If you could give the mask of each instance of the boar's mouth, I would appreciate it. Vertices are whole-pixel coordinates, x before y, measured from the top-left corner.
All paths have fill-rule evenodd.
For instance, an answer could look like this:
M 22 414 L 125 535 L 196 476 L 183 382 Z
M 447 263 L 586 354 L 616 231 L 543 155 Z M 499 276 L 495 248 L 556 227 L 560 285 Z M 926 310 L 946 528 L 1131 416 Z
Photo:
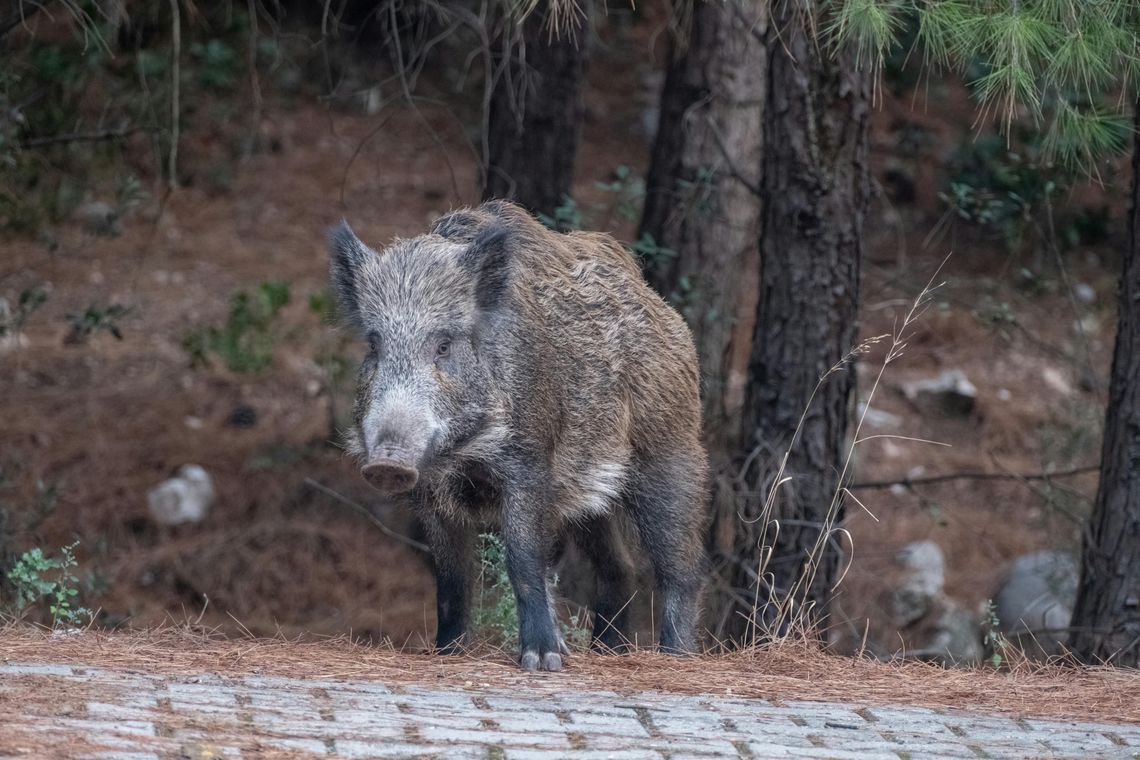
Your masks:
M 416 485 L 419 475 L 417 468 L 406 461 L 394 458 L 379 458 L 370 461 L 362 467 L 361 474 L 373 487 L 382 492 L 390 494 L 397 494 L 409 491 Z

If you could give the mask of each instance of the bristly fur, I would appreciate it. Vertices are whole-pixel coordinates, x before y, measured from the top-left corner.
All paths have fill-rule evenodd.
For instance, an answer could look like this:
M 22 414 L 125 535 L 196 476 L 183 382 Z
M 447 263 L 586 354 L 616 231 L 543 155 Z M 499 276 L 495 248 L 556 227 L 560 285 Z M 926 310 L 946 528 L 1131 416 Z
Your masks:
M 373 346 L 361 369 L 353 449 L 366 458 L 381 444 L 388 451 L 411 452 L 419 477 L 413 490 L 398 497 L 421 514 L 434 552 L 438 586 L 439 646 L 451 650 L 464 638 L 473 573 L 472 538 L 478 515 L 490 512 L 501 521 L 510 574 L 520 603 L 520 637 L 523 667 L 560 668 L 559 644 L 544 580 L 552 547 L 569 532 L 599 570 L 594 632 L 599 646 L 620 647 L 630 578 L 612 523 L 620 512 L 631 518 L 655 567 L 664 606 L 660 643 L 668 650 L 692 650 L 703 570 L 707 461 L 702 445 L 697 360 L 691 336 L 682 318 L 646 284 L 632 256 L 607 234 L 551 232 L 514 204 L 498 201 L 452 212 L 436 221 L 428 234 L 371 251 L 344 225 L 332 234 L 332 280 L 346 316 Z M 440 340 L 449 347 L 440 359 Z

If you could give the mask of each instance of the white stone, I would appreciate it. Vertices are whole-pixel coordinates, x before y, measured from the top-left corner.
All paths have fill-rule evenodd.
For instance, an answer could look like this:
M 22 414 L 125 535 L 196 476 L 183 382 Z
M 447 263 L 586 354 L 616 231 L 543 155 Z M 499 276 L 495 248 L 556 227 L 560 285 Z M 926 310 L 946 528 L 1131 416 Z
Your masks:
M 907 570 L 899 585 L 891 594 L 892 613 L 897 624 L 905 626 L 920 619 L 929 613 L 942 592 L 944 584 L 944 560 L 942 550 L 933 541 L 918 541 L 906 545 L 895 554 L 895 561 Z
M 216 497 L 212 480 L 207 472 L 198 465 L 188 464 L 181 468 L 177 477 L 168 480 L 151 490 L 147 497 L 149 512 L 155 521 L 165 525 L 177 525 L 185 523 L 198 523 L 205 519 Z
M 977 396 L 977 389 L 969 380 L 961 370 L 945 370 L 936 377 L 903 384 L 902 393 L 912 402 L 929 406 L 942 413 L 958 416 L 968 415 L 973 409 Z
M 1079 574 L 1078 561 L 1071 555 L 1063 552 L 1043 551 L 1021 556 L 1015 559 L 999 583 L 993 598 L 999 630 L 1022 646 L 1029 655 L 1037 657 L 1060 654 L 1067 639 L 1067 631 L 1076 597 Z

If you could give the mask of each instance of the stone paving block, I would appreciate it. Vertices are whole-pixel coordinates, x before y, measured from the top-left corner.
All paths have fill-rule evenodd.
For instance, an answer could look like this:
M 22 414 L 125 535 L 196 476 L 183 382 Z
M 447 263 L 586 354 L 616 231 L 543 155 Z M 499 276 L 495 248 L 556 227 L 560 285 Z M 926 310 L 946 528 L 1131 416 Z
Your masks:
M 319 706 L 310 698 L 284 698 L 278 693 L 264 694 L 252 691 L 243 697 L 249 701 L 245 707 L 251 712 L 268 715 L 277 716 L 281 719 L 291 719 L 320 720 Z
M 418 687 L 406 689 L 402 695 L 406 701 L 421 707 L 436 709 L 448 709 L 462 711 L 468 711 L 471 707 L 471 695 L 462 691 L 431 691 Z
M 653 750 L 643 749 L 629 749 L 614 751 L 576 750 L 571 754 L 561 750 L 513 749 L 506 749 L 505 754 L 506 760 L 564 760 L 569 757 L 575 760 L 663 760 L 665 756 L 661 753 Z
M 711 737 L 704 739 L 663 736 L 650 741 L 649 747 L 659 751 L 664 750 L 671 754 L 678 753 L 693 755 L 724 757 L 736 757 L 739 753 L 737 747 L 728 739 Z M 596 746 L 588 740 L 589 746 Z
M 274 738 L 263 741 L 265 745 L 274 749 L 289 751 L 298 751 L 305 752 L 320 756 L 329 754 L 328 747 L 325 742 L 316 739 L 308 738 Z
M 120 734 L 152 737 L 156 735 L 153 723 L 147 721 L 125 720 L 103 720 L 64 718 L 53 721 L 55 731 L 64 728 L 69 728 L 88 736 L 110 736 Z
M 809 748 L 791 747 L 750 742 L 748 746 L 755 757 L 762 758 L 812 758 L 816 760 L 900 760 L 900 756 L 894 752 L 868 753 L 813 747 Z
M 250 714 L 251 725 L 259 731 L 275 735 L 286 736 L 310 736 L 322 739 L 328 736 L 335 736 L 339 730 L 334 722 L 319 718 L 313 719 L 302 719 L 284 718 L 271 714 L 254 712 Z
M 443 746 L 444 747 L 421 744 L 408 744 L 378 743 L 354 741 L 337 741 L 333 755 L 339 757 L 356 759 L 361 758 L 439 758 L 449 760 L 487 760 L 487 751 L 482 747 Z
M 473 693 L 469 695 L 472 700 L 478 699 L 485 702 L 491 709 L 497 712 L 522 712 L 526 713 L 539 712 L 549 712 L 553 713 L 563 708 L 561 701 L 549 698 L 533 699 L 523 699 L 492 694 L 488 695 Z
M 560 747 L 568 749 L 572 746 L 566 734 L 510 733 L 489 728 L 467 729 L 458 729 L 441 726 L 420 726 L 418 735 L 425 740 L 434 744 L 450 743 L 455 744 L 480 744 L 489 746 L 540 747 Z
M 565 733 L 567 728 L 555 713 L 537 711 L 529 715 L 513 712 L 506 713 L 494 711 L 485 712 L 481 711 L 476 715 L 486 715 L 488 719 L 492 719 L 500 729 L 510 732 L 524 732 L 528 731 L 539 732 Z
M 90 702 L 85 705 L 86 712 L 89 717 L 104 720 L 145 721 L 152 722 L 158 714 L 155 704 L 151 699 L 149 704 L 110 704 L 98 702 Z
M 630 718 L 607 716 L 576 711 L 570 713 L 567 729 L 588 734 L 603 734 L 611 736 L 624 737 L 632 741 L 647 739 L 651 736 L 644 726 L 635 718 Z
M 404 714 L 396 710 L 355 710 L 335 709 L 330 711 L 332 722 L 341 727 L 363 730 L 385 731 L 392 730 L 402 730 L 408 719 Z
M 49 676 L 74 676 L 72 668 L 66 665 L 34 663 L 10 662 L 0 665 L 0 674 L 7 676 L 26 675 Z
M 912 746 L 900 746 L 894 750 L 900 758 L 908 758 L 912 760 L 919 760 L 919 758 L 933 758 L 963 760 L 978 760 L 979 756 L 975 750 L 961 744 L 932 741 Z

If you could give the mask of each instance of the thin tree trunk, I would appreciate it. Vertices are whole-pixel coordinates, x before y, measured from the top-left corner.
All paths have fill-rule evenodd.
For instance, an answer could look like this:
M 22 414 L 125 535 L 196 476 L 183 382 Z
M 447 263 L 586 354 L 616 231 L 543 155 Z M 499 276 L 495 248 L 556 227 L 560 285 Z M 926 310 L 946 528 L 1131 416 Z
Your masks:
M 761 240 L 760 293 L 744 416 L 751 437 L 744 449 L 760 448 L 749 473 L 753 489 L 766 493 L 800 419 L 806 413 L 801 434 L 791 447 L 784 476 L 793 478 L 778 489 L 774 513 L 780 529 L 748 520 L 762 514 L 763 502 L 754 498 L 743 504 L 733 565 L 728 568 L 729 583 L 737 592 L 733 608 L 722 612 L 722 636 L 749 642 L 757 634 L 781 632 L 789 625 L 824 626 L 840 553 L 835 536 L 824 536 L 822 556 L 807 558 L 827 523 L 844 454 L 854 376 L 853 369 L 832 375 L 808 404 L 818 380 L 849 353 L 856 339 L 864 222 L 870 198 L 869 153 L 870 77 L 857 69 L 848 51 L 835 56 L 812 37 L 799 3 L 774 4 L 770 32 L 769 96 L 765 114 L 764 199 Z M 783 599 L 798 587 L 789 617 L 779 618 L 776 607 L 764 605 L 770 598 Z M 760 545 L 773 549 L 759 587 L 756 580 L 761 563 Z M 833 524 L 843 520 L 841 500 Z M 814 560 L 815 572 L 804 569 Z
M 759 271 L 760 180 L 763 134 L 762 116 L 767 78 L 766 35 L 768 6 L 766 0 L 727 3 L 701 2 L 694 9 L 687 45 L 679 42 L 662 91 L 661 112 L 647 183 L 647 196 L 639 237 L 651 236 L 658 248 L 672 251 L 674 255 L 648 254 L 645 264 L 646 274 L 656 289 L 683 311 L 693 331 L 702 370 L 706 440 L 714 467 L 722 467 L 735 452 L 754 322 Z
M 1140 137 L 1134 146 L 1132 198 L 1128 243 L 1124 253 L 1119 302 L 1120 310 L 1107 407 L 1098 494 L 1084 541 L 1081 579 L 1072 622 L 1072 651 L 1088 663 L 1109 662 L 1119 665 L 1140 666 L 1140 250 Z M 1136 103 L 1135 125 L 1140 128 L 1140 100 Z
M 570 192 L 583 110 L 581 92 L 588 61 L 587 40 L 588 26 L 577 16 L 556 36 L 551 33 L 547 21 L 549 2 L 544 2 L 524 20 L 520 34 L 511 35 L 508 56 L 495 77 L 490 105 L 487 166 L 483 183 L 482 199 L 503 198 L 514 200 L 533 212 L 551 215 Z

